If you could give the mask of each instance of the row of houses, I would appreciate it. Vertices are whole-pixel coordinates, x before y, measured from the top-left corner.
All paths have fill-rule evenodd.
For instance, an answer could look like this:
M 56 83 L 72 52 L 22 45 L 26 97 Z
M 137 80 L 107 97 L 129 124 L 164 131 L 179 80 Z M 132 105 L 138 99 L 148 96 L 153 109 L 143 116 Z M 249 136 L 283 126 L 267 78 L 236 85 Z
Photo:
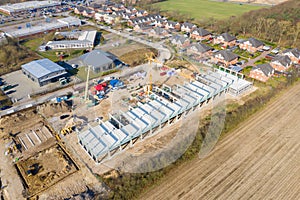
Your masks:
M 114 24 L 117 19 L 121 21 L 126 22 L 128 26 L 133 27 L 134 31 L 146 34 L 152 37 L 162 38 L 171 37 L 170 41 L 175 47 L 186 49 L 188 54 L 195 54 L 201 57 L 209 57 L 213 63 L 221 64 L 226 67 L 234 65 L 238 62 L 239 56 L 231 51 L 226 49 L 235 46 L 242 50 L 245 50 L 252 54 L 258 51 L 264 50 L 264 43 L 258 39 L 252 38 L 244 40 L 239 40 L 234 36 L 227 33 L 223 33 L 217 36 L 205 29 L 188 22 L 181 23 L 169 20 L 157 14 L 150 14 L 146 11 L 133 8 L 127 8 L 123 5 L 105 5 L 98 8 L 87 8 L 94 11 L 94 18 L 99 21 L 103 21 L 110 24 Z M 264 81 L 269 77 L 276 72 L 280 72 L 281 73 L 285 71 L 294 63 L 298 63 L 299 61 L 298 50 L 292 49 L 293 50 L 288 50 L 281 55 L 274 58 L 270 63 L 257 66 L 252 69 L 250 76 L 259 80 Z M 209 41 L 215 44 L 219 44 L 224 50 L 213 52 L 214 49 L 202 43 L 202 41 Z M 80 13 L 75 8 L 75 13 L 85 15 L 82 9 Z M 174 34 L 174 32 L 184 32 L 185 35 Z M 195 44 L 191 44 L 191 40 L 199 41 Z
M 293 49 L 288 49 L 282 52 L 282 54 L 277 56 L 268 63 L 258 65 L 251 70 L 249 76 L 260 81 L 265 82 L 271 77 L 275 74 L 282 73 L 289 69 L 293 64 L 299 64 L 300 62 L 300 50 L 295 48 Z

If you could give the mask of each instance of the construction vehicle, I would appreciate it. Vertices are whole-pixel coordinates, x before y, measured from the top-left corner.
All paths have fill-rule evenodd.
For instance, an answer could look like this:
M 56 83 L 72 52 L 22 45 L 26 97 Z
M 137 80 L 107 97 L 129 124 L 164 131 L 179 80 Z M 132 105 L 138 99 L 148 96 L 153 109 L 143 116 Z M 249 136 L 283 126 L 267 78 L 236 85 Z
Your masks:
M 61 141 L 61 137 L 57 134 L 55 136 L 58 141 Z
M 66 127 L 61 130 L 61 134 L 65 136 L 66 135 L 72 133 L 74 126 L 68 126 L 70 127 Z
M 75 120 L 75 117 L 72 117 L 66 124 L 64 128 L 62 128 L 60 133 L 64 136 L 71 133 L 75 130 L 76 126 L 79 126 L 83 124 L 85 122 L 81 119 L 77 118 Z
M 39 169 L 39 166 L 36 162 L 35 164 L 28 166 L 28 168 L 26 172 L 27 176 L 29 177 L 38 173 Z

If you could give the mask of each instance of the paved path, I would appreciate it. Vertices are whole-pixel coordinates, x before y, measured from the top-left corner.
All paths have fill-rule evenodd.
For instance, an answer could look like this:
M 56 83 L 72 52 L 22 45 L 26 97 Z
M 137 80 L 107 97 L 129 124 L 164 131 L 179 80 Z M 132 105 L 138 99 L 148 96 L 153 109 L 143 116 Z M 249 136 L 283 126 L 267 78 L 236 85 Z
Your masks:
M 266 58 L 264 57 L 272 51 L 271 49 L 268 51 L 261 52 L 263 53 L 257 57 L 253 59 L 251 59 L 243 65 L 242 64 L 242 68 L 249 66 L 256 66 L 255 62 L 261 59 Z

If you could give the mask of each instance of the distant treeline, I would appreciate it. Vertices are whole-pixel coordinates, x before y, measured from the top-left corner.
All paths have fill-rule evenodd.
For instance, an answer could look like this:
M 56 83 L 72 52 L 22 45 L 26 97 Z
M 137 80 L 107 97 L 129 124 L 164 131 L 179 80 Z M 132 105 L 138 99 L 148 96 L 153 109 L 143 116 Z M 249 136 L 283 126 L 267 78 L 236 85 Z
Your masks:
M 252 36 L 268 41 L 275 42 L 282 46 L 287 46 L 300 47 L 300 0 L 291 0 L 286 2 L 269 8 L 265 8 L 258 10 L 248 12 L 239 17 L 233 17 L 228 20 L 216 21 L 214 24 L 212 20 L 207 20 L 206 25 L 213 27 L 213 31 L 222 32 L 228 31 L 237 34 L 241 34 L 245 36 Z
M 0 75 L 1 75 L 20 69 L 20 66 L 25 63 L 39 58 L 36 54 L 25 47 L 21 45 L 16 41 L 9 38 L 8 39 L 8 44 L 2 45 L 0 47 Z

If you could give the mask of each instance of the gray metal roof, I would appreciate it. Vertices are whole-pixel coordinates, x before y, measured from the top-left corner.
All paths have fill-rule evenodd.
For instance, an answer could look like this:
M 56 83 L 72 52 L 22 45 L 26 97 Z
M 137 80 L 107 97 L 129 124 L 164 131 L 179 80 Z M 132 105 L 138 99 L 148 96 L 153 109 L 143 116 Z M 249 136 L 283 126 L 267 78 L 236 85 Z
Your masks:
M 65 69 L 52 61 L 46 58 L 45 59 L 37 60 L 30 62 L 21 66 L 24 70 L 28 71 L 31 75 L 37 78 L 40 78 L 52 73 L 62 71 L 60 70 L 65 70 Z
M 100 50 L 94 50 L 81 56 L 79 58 L 84 65 L 87 66 L 99 67 L 108 64 L 112 64 L 113 62 L 113 61 L 106 52 L 104 52 Z

